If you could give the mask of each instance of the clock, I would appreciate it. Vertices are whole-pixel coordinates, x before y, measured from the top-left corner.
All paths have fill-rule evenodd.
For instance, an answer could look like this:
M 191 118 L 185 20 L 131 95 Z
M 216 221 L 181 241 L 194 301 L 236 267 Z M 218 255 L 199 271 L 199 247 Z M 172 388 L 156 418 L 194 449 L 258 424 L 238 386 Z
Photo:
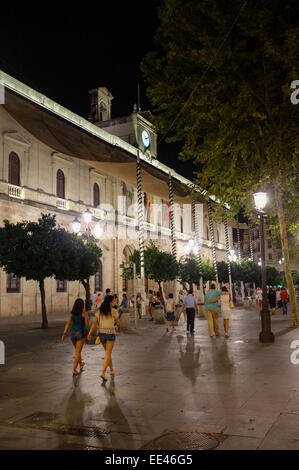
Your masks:
M 145 130 L 143 130 L 142 133 L 142 141 L 146 149 L 147 148 L 150 146 L 150 137 L 147 131 Z

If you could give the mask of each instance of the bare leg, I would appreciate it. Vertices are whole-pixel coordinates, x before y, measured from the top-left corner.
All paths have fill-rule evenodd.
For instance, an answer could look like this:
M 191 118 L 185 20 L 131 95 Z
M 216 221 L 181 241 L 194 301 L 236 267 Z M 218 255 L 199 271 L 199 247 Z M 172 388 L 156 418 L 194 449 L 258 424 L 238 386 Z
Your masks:
M 77 367 L 80 362 L 81 356 L 81 352 L 85 341 L 83 338 L 82 340 L 78 340 L 76 343 L 76 347 L 74 363 L 73 368 L 73 374 L 78 375 L 77 368 Z
M 111 356 L 114 345 L 114 341 L 106 341 L 106 346 L 105 348 L 106 352 L 103 367 L 102 371 L 101 376 L 105 378 L 105 374 L 108 366 L 111 368 L 112 363 L 111 360 Z
M 175 332 L 176 330 L 175 325 L 175 321 L 172 321 L 172 327 Z
M 112 362 L 112 358 L 111 356 L 110 363 L 107 365 L 111 368 L 110 369 L 111 374 L 115 374 L 114 373 Z M 104 343 L 102 343 L 102 345 L 106 352 L 106 342 Z

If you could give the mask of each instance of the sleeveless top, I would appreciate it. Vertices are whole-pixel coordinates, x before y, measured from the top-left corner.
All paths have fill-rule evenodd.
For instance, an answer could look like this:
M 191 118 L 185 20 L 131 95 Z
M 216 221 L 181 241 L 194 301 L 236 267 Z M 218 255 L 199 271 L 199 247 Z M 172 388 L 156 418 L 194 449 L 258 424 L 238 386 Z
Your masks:
M 174 308 L 173 303 L 174 299 L 169 299 L 168 301 L 167 299 L 166 306 L 166 311 L 169 312 L 174 312 Z
M 85 320 L 82 315 L 72 315 L 72 321 L 70 331 L 72 332 L 76 332 L 81 331 L 85 329 Z
M 221 311 L 231 311 L 231 308 L 229 304 L 229 295 L 225 294 L 223 295 L 221 295 Z
M 98 319 L 98 334 L 100 333 L 111 334 L 115 334 L 115 330 L 114 323 L 117 318 L 118 318 L 118 314 L 117 310 L 113 308 L 112 310 L 111 308 L 111 315 L 106 316 L 103 314 L 101 314 L 99 310 L 97 311 L 96 315 Z

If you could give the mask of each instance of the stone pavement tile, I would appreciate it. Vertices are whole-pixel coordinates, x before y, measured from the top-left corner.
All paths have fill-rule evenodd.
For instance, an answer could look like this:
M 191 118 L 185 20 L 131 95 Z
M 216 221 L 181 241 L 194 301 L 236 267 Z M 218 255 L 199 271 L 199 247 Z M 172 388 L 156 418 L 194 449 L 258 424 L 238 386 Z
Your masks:
M 144 436 L 131 435 L 123 433 L 114 432 L 109 435 L 111 449 L 133 450 L 137 450 L 139 449 L 150 441 L 156 436 L 150 435 L 143 437 Z
M 235 394 L 228 395 L 213 393 L 206 394 L 204 393 L 197 393 L 191 392 L 193 393 L 188 395 L 190 402 L 190 406 L 195 406 L 199 410 L 204 408 L 208 409 L 211 408 L 240 409 L 248 400 L 248 394 L 246 391 L 242 397 L 241 392 L 239 395 Z
M 243 436 L 261 438 L 265 437 L 266 434 L 273 424 L 274 420 L 271 418 L 257 417 L 251 422 L 249 416 L 243 415 L 239 415 L 235 414 L 225 418 L 225 422 L 226 426 L 223 432 L 228 435 Z
M 288 414 L 280 415 L 267 434 L 265 438 L 259 447 L 258 446 L 259 450 L 269 450 L 273 449 L 282 450 L 299 450 L 299 415 Z
M 257 438 L 240 436 L 230 436 L 222 442 L 216 450 L 256 450 L 262 441 L 262 439 L 261 438 Z

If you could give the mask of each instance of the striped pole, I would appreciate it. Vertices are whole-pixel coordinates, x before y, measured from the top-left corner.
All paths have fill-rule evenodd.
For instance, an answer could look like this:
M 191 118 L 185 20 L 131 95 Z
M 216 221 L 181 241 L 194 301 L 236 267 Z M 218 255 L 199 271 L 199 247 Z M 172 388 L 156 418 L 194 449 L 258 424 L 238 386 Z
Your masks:
M 200 272 L 202 267 L 201 263 L 202 259 L 201 258 L 201 247 L 199 233 L 199 214 L 197 210 L 196 200 L 192 200 L 192 211 L 194 224 L 195 240 L 195 256 L 196 260 L 199 264 L 200 268 Z M 199 289 L 200 301 L 203 302 L 204 297 L 203 284 L 203 280 L 202 276 L 200 276 L 199 285 Z
M 141 173 L 141 167 L 139 155 L 138 151 L 136 166 L 137 182 L 137 187 L 138 209 L 138 228 L 139 240 L 140 262 L 140 270 L 142 287 L 142 291 L 143 297 L 145 292 L 145 284 L 144 261 L 144 219 L 143 196 L 142 188 Z M 142 302 L 142 307 L 144 304 Z
M 237 231 L 238 249 L 238 260 L 240 264 L 241 262 L 241 251 L 240 234 L 239 222 L 238 215 L 236 220 L 237 222 Z M 241 281 L 241 290 L 242 302 L 244 302 L 244 283 L 245 282 Z
M 227 217 L 224 222 L 225 234 L 226 249 L 227 259 L 228 268 L 229 286 L 230 292 L 232 298 L 232 280 L 231 273 L 230 254 L 230 244 L 228 228 Z
M 252 243 L 251 230 L 249 225 L 248 227 L 249 240 L 250 254 L 250 258 L 252 262 L 253 260 L 253 248 Z
M 199 226 L 198 215 L 196 209 L 196 201 L 194 200 L 192 200 L 192 209 L 194 225 L 195 237 L 195 257 L 200 266 L 201 264 L 201 254 L 199 234 Z
M 237 224 L 237 233 L 238 249 L 238 261 L 241 262 L 241 254 L 240 237 L 240 233 L 239 224 L 238 215 L 236 220 Z
M 208 201 L 208 210 L 209 224 L 209 228 L 211 240 L 212 248 L 212 252 L 213 266 L 216 273 L 216 277 L 217 289 L 218 287 L 218 272 L 217 267 L 216 250 L 215 241 L 214 230 L 214 226 L 212 218 L 212 210 L 210 201 Z
M 169 173 L 169 191 L 170 211 L 170 218 L 171 238 L 171 243 L 172 255 L 175 260 L 177 259 L 177 254 L 176 237 L 175 230 L 174 207 L 173 186 L 171 173 Z

